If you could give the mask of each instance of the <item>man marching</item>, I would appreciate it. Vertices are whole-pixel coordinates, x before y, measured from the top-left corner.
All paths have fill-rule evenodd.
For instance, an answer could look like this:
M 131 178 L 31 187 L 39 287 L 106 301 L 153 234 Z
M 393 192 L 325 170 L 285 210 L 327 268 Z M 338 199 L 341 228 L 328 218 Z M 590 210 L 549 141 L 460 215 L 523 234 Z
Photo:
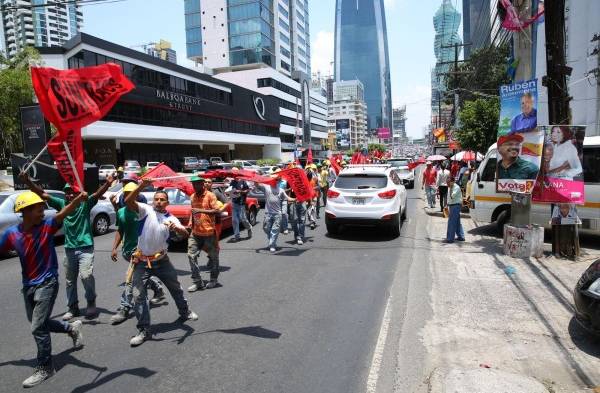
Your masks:
M 153 275 L 159 278 L 170 292 L 178 309 L 181 321 L 198 320 L 198 315 L 191 310 L 183 294 L 183 290 L 177 278 L 177 274 L 167 254 L 168 242 L 171 231 L 182 237 L 188 237 L 187 229 L 182 226 L 178 219 L 165 211 L 169 203 L 167 192 L 158 191 L 154 194 L 152 207 L 135 201 L 140 191 L 152 183 L 152 179 L 144 179 L 141 184 L 126 197 L 125 201 L 129 210 L 136 212 L 140 223 L 137 251 L 133 255 L 134 266 L 132 279 L 134 306 L 137 322 L 138 333 L 129 341 L 132 347 L 138 346 L 151 337 L 150 326 L 150 314 L 147 296 L 147 288 L 149 279 Z
M 70 323 L 57 321 L 50 319 L 59 288 L 58 277 L 58 262 L 54 242 L 54 235 L 60 228 L 64 219 L 74 212 L 87 197 L 87 193 L 81 193 L 76 197 L 53 217 L 44 218 L 45 201 L 38 195 L 29 190 L 18 195 L 14 208 L 15 213 L 22 213 L 23 223 L 7 228 L 0 238 L 0 253 L 5 253 L 15 249 L 20 259 L 22 270 L 23 293 L 27 317 L 31 324 L 31 331 L 37 345 L 37 365 L 34 373 L 23 382 L 23 387 L 28 388 L 38 385 L 55 374 L 52 362 L 51 338 L 50 333 L 67 333 L 72 339 L 75 350 L 83 347 L 83 340 L 81 331 L 82 321 L 77 321 Z

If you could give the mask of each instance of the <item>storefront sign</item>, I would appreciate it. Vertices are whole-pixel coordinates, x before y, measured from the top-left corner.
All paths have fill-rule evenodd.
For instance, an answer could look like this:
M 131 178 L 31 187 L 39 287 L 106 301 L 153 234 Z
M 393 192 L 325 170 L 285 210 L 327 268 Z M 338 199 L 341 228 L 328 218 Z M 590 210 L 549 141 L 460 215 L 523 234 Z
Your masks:
M 156 89 L 156 97 L 167 102 L 170 108 L 190 111 L 194 111 L 194 107 L 197 107 L 201 105 L 201 100 L 195 97 L 183 94 L 171 92 L 163 90 Z
M 46 122 L 39 106 L 38 105 L 20 107 L 21 123 L 22 136 L 24 151 L 24 155 L 36 155 L 44 148 L 47 139 L 46 128 Z
M 334 122 L 336 123 L 336 139 L 337 149 L 340 150 L 349 148 L 351 143 L 350 136 L 350 119 L 338 119 Z

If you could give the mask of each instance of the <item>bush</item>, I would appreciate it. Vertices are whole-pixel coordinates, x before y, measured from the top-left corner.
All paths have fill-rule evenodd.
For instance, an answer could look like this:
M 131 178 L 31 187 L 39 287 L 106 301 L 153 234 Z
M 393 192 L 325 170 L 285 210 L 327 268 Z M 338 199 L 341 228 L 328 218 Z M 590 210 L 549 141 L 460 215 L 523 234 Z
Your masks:
M 261 159 L 257 160 L 257 165 L 260 166 L 274 166 L 280 163 L 280 159 L 274 158 L 269 158 L 267 159 Z

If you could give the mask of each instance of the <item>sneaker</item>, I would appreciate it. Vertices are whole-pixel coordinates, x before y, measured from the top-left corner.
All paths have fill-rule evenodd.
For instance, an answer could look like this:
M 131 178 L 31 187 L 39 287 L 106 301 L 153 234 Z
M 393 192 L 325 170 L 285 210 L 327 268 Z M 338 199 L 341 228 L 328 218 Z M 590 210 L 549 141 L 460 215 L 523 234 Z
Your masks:
M 129 311 L 126 309 L 121 308 L 117 312 L 117 313 L 112 316 L 110 320 L 111 325 L 116 325 L 121 323 L 128 319 L 129 315 Z
M 230 240 L 233 242 L 239 242 L 241 240 L 239 236 L 237 237 L 235 237 Z
M 77 307 L 76 309 L 72 309 L 68 311 L 63 315 L 62 320 L 65 321 L 69 321 L 74 318 L 80 316 L 80 311 Z
M 455 240 L 462 242 L 466 241 L 465 240 L 465 238 L 458 238 Z
M 82 322 L 78 320 L 70 324 L 71 330 L 68 334 L 71 338 L 73 341 L 73 346 L 75 349 L 79 349 L 83 348 L 84 344 L 83 343 L 82 326 Z
M 88 302 L 86 310 L 86 318 L 92 318 L 97 316 L 98 314 L 98 312 L 95 301 L 93 302 Z
M 130 339 L 130 346 L 132 347 L 136 347 L 142 344 L 146 341 L 150 339 L 151 335 L 145 330 L 139 330 L 137 334 Z
M 299 245 L 303 245 L 303 243 L 302 239 L 297 239 L 297 244 Z
M 202 279 L 198 282 L 193 284 L 189 287 L 188 286 L 187 291 L 191 293 L 194 292 L 204 290 L 206 287 Z
M 45 367 L 41 366 L 37 366 L 33 374 L 25 380 L 23 381 L 22 386 L 25 388 L 30 388 L 36 386 L 40 384 L 54 375 L 55 371 L 53 365 Z
M 199 318 L 197 314 L 191 310 L 188 310 L 188 312 L 186 316 L 181 316 L 180 319 L 182 321 L 195 321 Z
M 289 235 L 289 229 L 288 231 L 287 229 L 283 231 L 283 234 L 287 235 L 288 233 Z
M 149 300 L 150 304 L 156 305 L 162 302 L 165 298 L 166 297 L 163 290 L 161 290 L 159 291 L 154 293 L 154 296 Z
M 316 228 L 316 224 L 311 224 L 310 227 L 311 230 L 314 230 Z
M 253 234 L 252 229 L 250 228 L 248 228 L 247 237 L 249 239 L 251 239 Z
M 276 251 L 275 247 L 270 247 L 269 251 L 272 253 L 275 253 Z
M 212 280 L 210 280 L 206 285 L 206 289 L 210 289 L 215 288 L 220 285 L 216 279 Z

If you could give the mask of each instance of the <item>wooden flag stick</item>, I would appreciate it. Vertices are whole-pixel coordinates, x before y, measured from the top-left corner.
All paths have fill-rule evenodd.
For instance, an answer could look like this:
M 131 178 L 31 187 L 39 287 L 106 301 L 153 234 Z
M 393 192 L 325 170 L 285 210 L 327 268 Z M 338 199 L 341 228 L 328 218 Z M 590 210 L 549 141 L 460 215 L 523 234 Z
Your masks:
M 77 182 L 81 192 L 85 191 L 84 189 L 80 178 L 72 157 L 68 145 L 66 141 L 63 141 L 63 145 L 65 148 L 65 150 L 71 166 L 74 172 L 76 179 Z
M 37 162 L 41 156 L 47 149 L 47 145 L 44 146 L 44 147 L 31 162 L 29 162 L 27 166 L 23 170 L 23 172 L 27 173 L 28 171 L 35 162 Z

